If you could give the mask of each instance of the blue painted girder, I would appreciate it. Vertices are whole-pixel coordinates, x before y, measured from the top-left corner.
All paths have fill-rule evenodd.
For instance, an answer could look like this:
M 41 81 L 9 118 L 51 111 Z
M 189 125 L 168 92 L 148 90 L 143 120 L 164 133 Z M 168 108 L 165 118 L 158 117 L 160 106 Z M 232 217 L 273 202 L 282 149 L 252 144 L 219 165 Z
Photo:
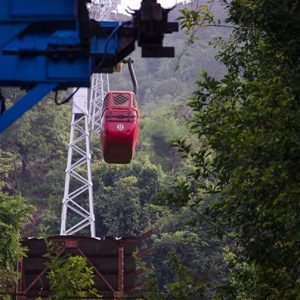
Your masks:
M 135 40 L 142 48 L 142 57 L 174 57 L 174 47 L 163 47 L 163 35 L 178 30 L 177 24 L 169 23 L 168 18 L 169 9 L 163 9 L 155 0 L 149 1 L 142 1 L 141 9 L 134 12 L 132 22 L 126 22 L 122 24 L 118 22 L 98 22 L 90 20 L 86 4 L 88 0 L 0 0 L 0 86 L 16 86 L 32 90 L 12 108 L 0 116 L 0 131 L 4 130 L 10 124 L 36 103 L 39 101 L 38 96 L 42 97 L 46 95 L 47 89 L 51 87 L 56 90 L 71 87 L 90 87 L 90 75 L 94 73 L 109 73 L 113 72 L 118 63 L 131 53 L 135 47 Z
M 118 22 L 97 22 L 89 19 L 85 0 L 0 0 L 0 86 L 17 86 L 26 88 L 42 83 L 56 83 L 59 88 L 76 87 L 88 87 L 90 83 L 90 76 L 94 71 L 97 63 L 105 57 L 110 59 L 110 63 L 97 68 L 97 72 L 112 72 L 115 66 L 122 58 L 118 56 L 119 43 Z
M 2 114 L 0 116 L 0 132 L 4 131 L 4 130 L 19 118 L 27 111 L 29 110 L 41 100 L 50 92 L 56 88 L 56 86 L 57 85 L 48 83 L 49 84 L 41 84 L 36 86 L 29 91 L 28 91 L 26 95 L 19 99 L 18 102 Z
M 12 107 L 0 116 L 0 132 L 4 130 L 48 93 L 53 90 L 64 89 L 70 87 L 90 87 L 90 75 L 95 72 L 102 73 L 113 72 L 114 66 L 134 49 L 134 37 L 128 38 L 128 42 L 124 41 L 120 51 L 119 40 L 119 28 L 125 27 L 118 22 L 97 22 L 89 19 L 85 0 L 0 0 L 0 86 L 17 86 L 30 91 Z
M 73 86 L 88 87 L 90 83 L 90 77 L 96 64 L 96 60 L 100 60 L 105 57 L 110 57 L 115 58 L 112 65 L 103 70 L 99 69 L 97 71 L 113 72 L 113 66 L 117 63 L 118 39 L 118 34 L 110 35 L 115 28 L 120 25 L 118 22 L 98 22 L 99 26 L 103 31 L 103 35 L 92 37 L 91 42 L 88 48 L 82 47 L 79 33 L 75 30 L 57 30 L 53 32 L 50 27 L 49 32 L 37 33 L 41 26 L 47 28 L 46 24 L 33 24 L 29 26 L 30 32 L 26 34 L 19 34 L 15 36 L 6 37 L 7 43 L 0 39 L 0 44 L 6 44 L 1 48 L 0 59 L 0 86 L 17 86 L 24 87 L 41 83 L 57 83 L 60 88 L 72 87 Z M 18 33 L 24 28 L 24 24 L 18 24 L 17 29 Z M 1 33 L 1 22 L 0 24 L 0 35 Z

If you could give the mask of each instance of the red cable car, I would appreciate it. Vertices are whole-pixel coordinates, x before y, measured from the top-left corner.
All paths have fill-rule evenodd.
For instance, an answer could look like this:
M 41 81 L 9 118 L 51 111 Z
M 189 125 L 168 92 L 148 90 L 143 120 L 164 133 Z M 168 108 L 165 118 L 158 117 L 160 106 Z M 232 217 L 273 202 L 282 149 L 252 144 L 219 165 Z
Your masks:
M 128 91 L 112 91 L 108 92 L 104 100 L 101 121 L 101 140 L 103 159 L 108 163 L 125 164 L 130 163 L 134 153 L 136 145 L 138 132 L 138 111 L 135 93 Z

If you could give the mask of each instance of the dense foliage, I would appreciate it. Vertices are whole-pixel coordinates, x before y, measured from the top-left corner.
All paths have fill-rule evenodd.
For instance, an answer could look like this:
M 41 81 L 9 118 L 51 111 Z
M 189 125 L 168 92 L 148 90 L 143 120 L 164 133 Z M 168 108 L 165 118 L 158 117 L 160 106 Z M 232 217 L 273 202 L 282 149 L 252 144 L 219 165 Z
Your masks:
M 183 295 L 190 295 L 200 290 L 210 296 L 224 276 L 221 252 L 223 245 L 216 237 L 209 239 L 206 224 L 201 223 L 196 229 L 185 222 L 193 215 L 197 224 L 200 218 L 194 211 L 173 207 L 159 206 L 154 200 L 154 195 L 176 180 L 177 175 L 185 173 L 186 165 L 180 160 L 180 155 L 171 145 L 172 137 L 179 135 L 188 135 L 187 126 L 183 123 L 191 117 L 191 111 L 182 100 L 191 95 L 196 86 L 194 82 L 201 68 L 209 68 L 209 73 L 217 77 L 225 71 L 213 60 L 214 52 L 208 45 L 208 40 L 217 35 L 219 29 L 209 28 L 192 48 L 186 50 L 185 39 L 182 33 L 173 34 L 165 42 L 176 46 L 177 54 L 184 54 L 179 59 L 141 59 L 139 53 L 134 53 L 135 68 L 139 83 L 138 99 L 140 111 L 140 122 L 139 139 L 135 158 L 129 166 L 106 165 L 102 160 L 98 136 L 92 136 L 91 147 L 93 154 L 93 181 L 97 236 L 118 236 L 139 235 L 150 229 L 154 230 L 153 241 L 147 243 L 154 245 L 154 252 L 146 259 L 153 267 L 153 279 L 158 283 L 156 292 L 150 291 L 152 300 L 156 296 L 165 299 Z M 22 195 L 27 203 L 33 204 L 35 208 L 31 216 L 31 221 L 21 232 L 24 236 L 51 235 L 58 234 L 60 225 L 61 201 L 63 197 L 64 175 L 66 164 L 70 119 L 70 105 L 56 107 L 51 94 L 0 136 L 1 162 L 0 180 L 4 182 L 2 190 L 12 195 Z M 131 90 L 131 83 L 125 66 L 121 73 L 110 75 L 111 90 Z M 16 89 L 1 89 L 6 99 L 10 99 L 8 103 L 13 101 L 23 92 Z M 183 286 L 186 281 L 192 286 L 180 294 L 178 286 Z M 170 17 L 174 20 L 181 14 L 175 9 Z M 169 252 L 178 254 L 178 265 L 175 258 L 171 261 Z M 218 6 L 218 10 L 221 15 L 223 10 Z
M 50 299 L 56 300 L 60 300 L 82 298 L 88 298 L 101 299 L 100 295 L 97 292 L 94 287 L 95 282 L 94 275 L 92 267 L 89 267 L 85 258 L 81 256 L 71 256 L 66 258 L 59 261 L 61 263 L 56 263 L 54 267 L 49 271 L 48 275 L 50 287 L 51 295 Z
M 299 268 L 300 251 L 299 242 L 300 214 L 299 199 L 299 157 L 300 149 L 299 142 L 300 78 L 299 74 L 300 67 L 299 30 L 300 6 L 298 2 L 281 0 L 277 7 L 274 1 L 236 0 L 227 5 L 229 16 L 228 21 L 236 27 L 227 41 L 219 40 L 218 43 L 221 48 L 217 58 L 227 66 L 228 73 L 220 81 L 203 72 L 203 79 L 197 82 L 199 87 L 189 102 L 193 110 L 193 115 L 190 125 L 191 131 L 197 138 L 201 147 L 193 148 L 187 141 L 179 140 L 178 144 L 181 149 L 190 159 L 194 169 L 185 182 L 186 192 L 182 201 L 188 204 L 195 200 L 199 209 L 203 203 L 203 191 L 215 196 L 204 211 L 221 231 L 236 241 L 227 249 L 226 258 L 230 268 L 230 282 L 220 293 L 224 299 L 298 299 L 300 295 Z M 194 194 L 196 183 L 197 195 Z
M 20 231 L 23 224 L 26 220 L 30 210 L 30 207 L 25 204 L 23 198 L 19 196 L 10 196 L 0 192 L 0 292 L 5 294 L 13 291 L 16 282 L 18 278 L 15 268 L 17 262 L 24 254 L 26 249 L 22 249 L 20 242 Z M 0 180 L 0 186 L 2 185 Z
M 300 36 L 299 20 L 300 9 L 298 1 L 243 0 L 221 1 L 214 0 L 205 7 L 201 1 L 192 1 L 192 6 L 180 6 L 172 12 L 172 19 L 179 18 L 183 28 L 190 35 L 186 41 L 182 32 L 172 35 L 172 45 L 176 44 L 178 59 L 140 59 L 138 54 L 133 54 L 136 72 L 140 85 L 138 96 L 140 111 L 140 129 L 138 146 L 134 161 L 128 166 L 107 165 L 102 161 L 98 137 L 92 137 L 94 194 L 97 236 L 118 236 L 138 235 L 150 229 L 155 231 L 151 242 L 155 249 L 146 262 L 153 267 L 148 275 L 151 283 L 143 295 L 151 299 L 298 299 L 300 295 L 299 271 L 300 251 L 299 184 L 300 74 L 299 70 Z M 1 229 L 0 248 L 0 272 L 1 288 L 10 287 L 15 277 L 13 266 L 22 253 L 19 242 L 19 230 L 23 235 L 57 234 L 59 230 L 61 202 L 63 194 L 70 116 L 69 106 L 56 107 L 50 97 L 28 113 L 0 137 L 0 223 Z M 68 276 L 55 280 L 74 265 L 76 275 L 82 269 L 91 275 L 82 262 L 69 262 L 53 275 L 54 289 L 63 290 L 60 286 Z M 127 70 L 110 77 L 112 90 L 129 90 L 131 86 Z M 26 202 L 36 206 L 29 223 L 22 229 L 27 210 Z M 3 93 L 11 100 L 21 92 L 11 88 Z M 224 27 L 213 21 L 212 12 L 223 23 L 227 13 L 228 20 Z M 179 148 L 179 153 L 171 145 L 175 136 L 182 136 L 174 142 Z M 212 41 L 218 50 L 208 47 L 208 41 Z M 200 69 L 204 69 L 201 79 L 196 82 Z M 189 97 L 188 106 L 182 100 Z M 212 59 L 217 54 L 218 63 Z

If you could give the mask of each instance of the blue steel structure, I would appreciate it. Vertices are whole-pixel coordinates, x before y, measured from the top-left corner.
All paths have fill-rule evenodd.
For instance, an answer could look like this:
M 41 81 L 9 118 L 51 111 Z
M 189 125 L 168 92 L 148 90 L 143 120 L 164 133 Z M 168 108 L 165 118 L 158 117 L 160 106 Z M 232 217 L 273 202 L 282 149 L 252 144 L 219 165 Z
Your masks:
M 90 75 L 94 73 L 111 73 L 119 63 L 135 49 L 135 41 L 142 49 L 142 57 L 174 57 L 174 49 L 170 47 L 163 47 L 164 34 L 173 32 L 178 30 L 178 23 L 167 22 L 170 9 L 164 9 L 154 0 L 143 0 L 140 9 L 133 12 L 131 21 L 121 23 L 113 21 L 97 22 L 89 18 L 87 7 L 88 0 L 0 0 L 0 86 L 17 86 L 27 90 L 27 94 L 6 111 L 0 112 L 0 133 L 31 108 L 50 92 L 71 87 L 90 87 Z

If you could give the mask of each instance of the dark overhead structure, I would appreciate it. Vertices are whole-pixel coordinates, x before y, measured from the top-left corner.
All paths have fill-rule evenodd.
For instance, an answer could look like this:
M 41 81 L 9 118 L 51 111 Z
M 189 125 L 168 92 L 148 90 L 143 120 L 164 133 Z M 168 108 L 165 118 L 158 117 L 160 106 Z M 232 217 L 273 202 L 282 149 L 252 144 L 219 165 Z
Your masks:
M 118 299 L 133 292 L 143 287 L 145 283 L 137 283 L 137 277 L 144 271 L 137 269 L 135 256 L 143 256 L 153 249 L 147 248 L 137 253 L 138 244 L 143 240 L 151 235 L 151 231 L 137 238 L 123 238 L 119 239 L 111 238 L 100 239 L 84 237 L 68 236 L 56 236 L 48 238 L 47 243 L 44 239 L 30 238 L 23 240 L 23 246 L 28 249 L 27 256 L 19 263 L 18 268 L 21 276 L 16 289 L 15 300 L 32 300 L 38 298 L 47 299 L 50 294 L 47 273 L 49 270 L 47 254 L 49 250 L 47 244 L 50 242 L 57 247 L 57 258 L 67 255 L 78 255 L 86 258 L 89 266 L 92 267 L 95 275 L 95 287 L 103 297 L 102 299 Z

